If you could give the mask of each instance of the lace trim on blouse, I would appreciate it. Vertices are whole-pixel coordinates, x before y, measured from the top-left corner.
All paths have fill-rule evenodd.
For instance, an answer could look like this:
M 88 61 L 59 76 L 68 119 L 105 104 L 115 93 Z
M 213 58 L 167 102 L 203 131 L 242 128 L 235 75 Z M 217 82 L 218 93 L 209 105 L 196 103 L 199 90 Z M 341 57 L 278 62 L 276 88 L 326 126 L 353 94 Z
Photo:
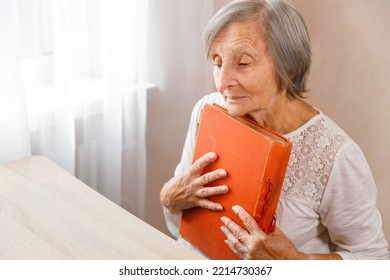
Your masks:
M 285 135 L 293 144 L 292 152 L 289 161 L 281 195 L 282 197 L 298 201 L 318 209 L 322 199 L 324 191 L 330 176 L 335 158 L 339 150 L 347 140 L 348 136 L 341 130 L 328 118 L 321 112 L 307 123 L 292 133 Z

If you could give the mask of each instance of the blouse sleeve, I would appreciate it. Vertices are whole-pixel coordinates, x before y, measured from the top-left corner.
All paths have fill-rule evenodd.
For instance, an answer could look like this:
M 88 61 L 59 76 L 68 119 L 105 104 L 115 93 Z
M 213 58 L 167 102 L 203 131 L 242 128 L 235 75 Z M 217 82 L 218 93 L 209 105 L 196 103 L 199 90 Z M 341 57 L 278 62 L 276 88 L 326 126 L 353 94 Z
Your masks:
M 336 252 L 344 259 L 389 259 L 388 244 L 383 233 L 381 216 L 376 206 L 376 185 L 365 157 L 361 150 L 356 143 L 351 141 L 343 147 L 336 157 L 333 167 L 319 210 L 322 222 L 328 229 L 331 240 L 337 247 Z
M 200 100 L 194 107 L 192 111 L 189 127 L 187 133 L 186 139 L 184 145 L 181 159 L 175 170 L 174 176 L 176 176 L 182 173 L 188 169 L 192 165 L 192 160 L 198 127 L 199 118 L 201 109 L 204 102 L 203 100 Z M 177 214 L 175 215 L 170 213 L 167 208 L 163 207 L 164 214 L 167 226 L 170 232 L 175 238 L 179 238 L 179 229 L 181 214 Z

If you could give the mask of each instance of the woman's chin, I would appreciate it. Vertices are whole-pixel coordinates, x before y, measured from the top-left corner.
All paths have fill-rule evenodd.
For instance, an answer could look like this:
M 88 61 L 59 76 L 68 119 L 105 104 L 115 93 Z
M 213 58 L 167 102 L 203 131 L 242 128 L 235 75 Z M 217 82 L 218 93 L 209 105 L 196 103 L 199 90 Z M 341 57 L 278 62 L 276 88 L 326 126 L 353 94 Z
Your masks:
M 243 106 L 240 106 L 227 104 L 227 110 L 230 115 L 237 117 L 243 116 L 247 114 L 248 113 Z

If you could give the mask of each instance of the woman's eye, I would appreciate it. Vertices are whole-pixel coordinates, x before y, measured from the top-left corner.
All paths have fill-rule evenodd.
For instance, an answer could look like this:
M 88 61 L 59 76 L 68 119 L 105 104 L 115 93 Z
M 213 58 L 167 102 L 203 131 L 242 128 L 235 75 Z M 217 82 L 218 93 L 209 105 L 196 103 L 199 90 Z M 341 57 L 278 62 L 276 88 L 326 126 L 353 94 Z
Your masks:
M 214 67 L 221 68 L 222 67 L 222 63 L 218 63 L 214 62 Z
M 244 68 L 248 67 L 249 65 L 249 63 L 239 63 L 239 67 Z

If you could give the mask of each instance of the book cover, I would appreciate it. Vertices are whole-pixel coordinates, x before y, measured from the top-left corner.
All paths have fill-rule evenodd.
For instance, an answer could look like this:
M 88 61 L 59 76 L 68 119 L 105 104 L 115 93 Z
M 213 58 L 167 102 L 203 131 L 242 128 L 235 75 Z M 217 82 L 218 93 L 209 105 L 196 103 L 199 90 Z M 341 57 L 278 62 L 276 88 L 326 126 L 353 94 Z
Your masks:
M 230 188 L 227 194 L 208 198 L 219 203 L 225 208 L 221 211 L 214 211 L 198 207 L 183 211 L 180 227 L 181 236 L 211 259 L 238 259 L 225 242 L 226 237 L 219 228 L 223 225 L 219 218 L 226 215 L 244 228 L 243 224 L 230 208 L 234 205 L 240 205 L 253 216 L 262 230 L 268 233 L 275 229 L 275 214 L 291 151 L 293 145 L 286 138 L 244 117 L 234 117 L 228 114 L 225 108 L 215 104 L 205 104 L 201 114 L 193 160 L 194 161 L 205 154 L 212 151 L 217 153 L 218 159 L 204 170 L 205 173 L 222 168 L 228 172 L 226 177 L 212 182 L 210 186 L 226 185 Z

